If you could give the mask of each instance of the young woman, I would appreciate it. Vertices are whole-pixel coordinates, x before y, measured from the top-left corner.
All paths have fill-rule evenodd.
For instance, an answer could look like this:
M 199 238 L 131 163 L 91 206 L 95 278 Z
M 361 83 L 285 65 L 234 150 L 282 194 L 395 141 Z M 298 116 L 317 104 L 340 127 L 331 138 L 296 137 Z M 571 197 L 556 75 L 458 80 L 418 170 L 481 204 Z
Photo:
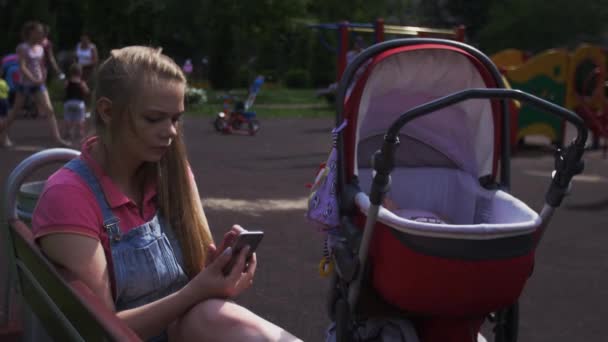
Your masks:
M 0 123 L 0 141 L 8 141 L 8 130 L 10 126 L 14 121 L 18 112 L 23 110 L 25 100 L 27 96 L 32 97 L 38 109 L 39 113 L 47 118 L 51 131 L 51 133 L 57 144 L 64 146 L 69 146 L 69 143 L 65 141 L 61 138 L 54 112 L 48 92 L 45 86 L 46 76 L 43 64 L 45 61 L 44 49 L 41 44 L 44 38 L 44 32 L 43 25 L 39 22 L 31 21 L 24 24 L 22 35 L 25 41 L 17 47 L 19 59 L 19 67 L 21 78 L 16 94 L 14 104 L 7 116 L 6 120 Z
M 181 114 L 184 110 L 184 96 L 186 81 L 180 67 L 158 50 L 135 46 L 112 51 L 111 56 L 100 65 L 96 92 L 95 113 L 96 135 L 84 142 L 81 157 L 72 161 L 49 178 L 33 216 L 33 232 L 42 249 L 51 260 L 72 272 L 85 283 L 143 339 L 179 341 L 293 341 L 297 339 L 279 327 L 230 301 L 252 284 L 257 262 L 254 255 L 247 266 L 245 259 L 247 249 L 233 256 L 230 247 L 224 248 L 241 228 L 235 226 L 226 235 L 220 248 L 215 248 L 188 162 L 181 134 Z M 222 270 L 232 257 L 238 257 L 237 264 L 227 276 Z

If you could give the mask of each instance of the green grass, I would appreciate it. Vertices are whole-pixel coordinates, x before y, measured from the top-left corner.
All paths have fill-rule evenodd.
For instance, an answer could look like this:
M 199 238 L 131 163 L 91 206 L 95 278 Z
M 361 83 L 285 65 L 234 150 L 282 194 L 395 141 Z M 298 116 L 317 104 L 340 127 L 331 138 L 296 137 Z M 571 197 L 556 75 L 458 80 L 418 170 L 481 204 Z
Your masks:
M 290 89 L 269 84 L 262 87 L 251 110 L 255 112 L 260 117 L 333 117 L 335 114 L 334 108 L 327 103 L 325 99 L 316 97 L 316 89 Z M 206 89 L 207 95 L 207 103 L 199 105 L 186 106 L 186 115 L 201 116 L 213 116 L 222 109 L 224 91 L 219 91 L 210 89 Z M 55 80 L 49 86 L 49 92 L 51 96 L 54 108 L 58 118 L 62 118 L 63 106 L 62 98 L 63 96 L 63 90 L 61 81 Z M 230 92 L 240 99 L 245 100 L 247 95 L 247 89 L 235 89 Z
M 261 89 L 251 110 L 256 112 L 259 117 L 333 117 L 335 112 L 333 108 L 327 103 L 325 99 L 316 97 L 316 89 L 291 89 L 269 85 Z M 200 105 L 194 105 L 187 108 L 188 115 L 214 115 L 222 109 L 224 91 L 206 90 L 208 103 Z M 245 100 L 247 94 L 247 89 L 235 89 L 230 92 L 239 99 Z
M 263 87 L 257 96 L 255 104 L 324 104 L 324 99 L 316 97 L 316 89 L 290 89 L 282 87 L 272 86 Z M 222 97 L 225 93 L 224 91 L 212 90 L 207 89 L 207 97 L 209 103 L 222 103 Z M 246 99 L 247 93 L 247 89 L 236 89 L 231 91 L 231 94 L 241 99 Z
M 262 106 L 259 108 L 254 105 L 251 110 L 255 111 L 257 116 L 262 118 L 277 117 L 332 117 L 336 114 L 331 107 L 327 106 L 311 108 L 291 108 L 285 107 L 281 108 L 280 105 L 270 108 Z M 221 104 L 208 104 L 197 105 L 187 108 L 186 115 L 199 116 L 213 116 L 223 109 L 222 108 Z
M 256 99 L 256 104 L 272 104 L 276 103 L 285 104 L 325 104 L 324 99 L 316 97 L 316 89 L 295 89 L 278 88 L 274 89 L 267 89 L 269 90 L 262 89 Z

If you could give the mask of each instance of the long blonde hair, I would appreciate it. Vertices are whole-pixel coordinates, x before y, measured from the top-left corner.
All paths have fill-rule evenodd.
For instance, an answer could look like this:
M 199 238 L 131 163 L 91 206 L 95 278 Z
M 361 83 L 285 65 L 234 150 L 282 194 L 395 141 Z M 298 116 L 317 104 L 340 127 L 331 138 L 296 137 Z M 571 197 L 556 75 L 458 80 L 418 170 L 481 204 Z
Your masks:
M 187 274 L 192 277 L 204 267 L 209 244 L 213 241 L 197 190 L 190 170 L 182 134 L 182 124 L 178 123 L 176 136 L 167 152 L 158 163 L 146 163 L 145 168 L 147 175 L 155 175 L 158 183 L 158 204 L 162 215 L 168 220 L 180 243 Z M 141 46 L 132 46 L 112 51 L 110 57 L 101 64 L 97 72 L 95 98 L 105 97 L 112 101 L 114 112 L 124 119 L 112 120 L 109 129 L 99 115 L 95 114 L 96 132 L 104 142 L 110 141 L 125 121 L 129 121 L 133 128 L 133 115 L 137 110 L 137 96 L 143 87 L 162 82 L 172 82 L 185 85 L 186 79 L 179 66 L 159 49 Z

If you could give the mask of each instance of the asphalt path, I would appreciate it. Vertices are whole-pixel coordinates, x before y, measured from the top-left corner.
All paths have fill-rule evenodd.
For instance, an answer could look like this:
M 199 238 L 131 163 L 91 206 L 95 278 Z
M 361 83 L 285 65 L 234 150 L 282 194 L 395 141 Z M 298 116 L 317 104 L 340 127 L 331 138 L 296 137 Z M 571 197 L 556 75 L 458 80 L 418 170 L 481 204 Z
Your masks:
M 217 134 L 206 118 L 185 118 L 185 134 L 189 155 L 213 234 L 217 240 L 233 224 L 237 223 L 248 229 L 262 229 L 266 234 L 258 252 L 259 265 L 253 287 L 237 301 L 265 318 L 274 322 L 307 341 L 322 341 L 329 322 L 325 307 L 328 281 L 317 274 L 317 267 L 322 251 L 322 237 L 305 220 L 305 198 L 309 194 L 305 184 L 312 182 L 319 164 L 327 157 L 331 143 L 330 131 L 333 124 L 332 119 L 266 119 L 261 122 L 262 128 L 257 136 Z M 608 341 L 605 323 L 608 316 L 608 173 L 608 159 L 603 159 L 600 151 L 586 153 L 586 171 L 573 182 L 572 193 L 556 213 L 537 251 L 535 269 L 521 297 L 520 341 Z M 551 151 L 542 145 L 520 151 L 512 159 L 512 193 L 537 211 L 541 209 L 553 164 Z M 34 152 L 53 146 L 44 120 L 18 120 L 11 134 L 15 147 L 0 150 L 0 188 L 4 189 L 8 173 L 24 158 Z M 36 176 L 43 179 L 52 169 L 39 171 Z

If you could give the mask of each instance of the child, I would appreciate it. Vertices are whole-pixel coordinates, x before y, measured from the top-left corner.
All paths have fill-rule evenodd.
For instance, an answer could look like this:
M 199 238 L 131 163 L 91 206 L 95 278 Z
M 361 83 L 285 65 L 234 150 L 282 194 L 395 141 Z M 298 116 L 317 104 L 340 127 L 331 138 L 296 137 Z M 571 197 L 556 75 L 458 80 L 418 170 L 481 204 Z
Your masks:
M 69 141 L 76 142 L 85 137 L 85 99 L 89 94 L 89 90 L 86 84 L 82 78 L 82 67 L 78 64 L 73 64 L 70 68 L 68 74 L 68 78 L 65 83 L 64 114 L 64 135 Z M 77 129 L 79 134 L 75 133 Z
M 9 87 L 7 82 L 2 78 L 0 78 L 0 121 L 4 121 L 7 115 L 9 107 Z M 3 141 L 0 141 L 0 147 L 8 147 L 12 145 L 11 141 L 9 140 L 8 136 L 4 135 Z
M 32 227 L 34 237 L 47 257 L 76 276 L 96 294 L 102 302 L 143 339 L 179 341 L 294 341 L 298 340 L 279 327 L 231 301 L 252 285 L 257 263 L 255 253 L 246 267 L 247 248 L 233 255 L 231 247 L 223 248 L 241 230 L 236 226 L 227 234 L 219 248 L 215 248 L 188 160 L 182 134 L 181 116 L 184 111 L 185 77 L 180 67 L 158 49 L 136 46 L 111 51 L 110 56 L 99 66 L 94 103 L 95 134 L 83 143 L 80 156 L 49 177 L 33 214 Z M 235 266 L 227 276 L 222 269 L 233 257 L 237 258 Z

